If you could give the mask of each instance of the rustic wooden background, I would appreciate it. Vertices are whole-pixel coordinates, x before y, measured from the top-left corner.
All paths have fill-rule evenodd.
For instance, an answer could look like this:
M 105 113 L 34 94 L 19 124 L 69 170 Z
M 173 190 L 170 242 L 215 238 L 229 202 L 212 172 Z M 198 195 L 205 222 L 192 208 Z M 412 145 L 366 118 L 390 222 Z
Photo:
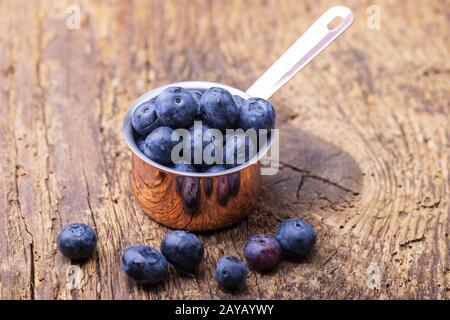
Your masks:
M 229 229 L 200 235 L 206 246 L 206 259 L 196 276 L 179 275 L 172 269 L 166 283 L 153 288 L 142 288 L 127 280 L 120 266 L 121 252 L 129 245 L 139 242 L 157 246 L 168 229 L 149 220 L 134 202 L 129 185 L 130 155 L 120 135 L 121 122 L 130 102 L 147 90 L 169 82 L 192 79 L 217 81 L 245 89 L 334 1 L 271 1 L 267 0 L 227 1 L 52 1 L 0 1 L 0 297 L 4 299 L 81 299 L 261 298 L 291 299 L 354 298 L 450 298 L 449 230 L 450 226 L 450 64 L 449 55 L 450 5 L 448 1 L 341 1 L 354 10 L 357 19 L 351 29 L 271 99 L 278 111 L 278 127 L 282 130 L 281 157 L 283 166 L 278 175 L 264 178 L 263 196 L 251 217 Z M 268 274 L 250 273 L 246 290 L 233 296 L 218 289 L 213 279 L 214 264 L 222 254 L 242 256 L 243 244 L 252 233 L 273 232 L 282 219 L 294 216 L 305 218 L 318 230 L 318 243 L 313 256 L 304 263 L 283 262 L 276 271 Z M 73 264 L 56 252 L 55 237 L 63 225 L 80 220 L 96 227 L 100 239 L 96 256 L 84 265 Z M 68 5 L 77 3 L 81 10 L 81 29 L 71 31 L 66 26 Z M 381 30 L 367 29 L 368 6 L 374 4 L 381 9 Z

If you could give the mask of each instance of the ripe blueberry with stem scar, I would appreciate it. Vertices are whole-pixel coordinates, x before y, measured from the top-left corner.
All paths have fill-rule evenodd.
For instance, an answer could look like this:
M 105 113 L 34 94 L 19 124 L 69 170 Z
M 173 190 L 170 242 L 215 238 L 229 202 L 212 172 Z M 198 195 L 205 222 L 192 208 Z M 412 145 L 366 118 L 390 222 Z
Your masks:
M 85 224 L 81 223 L 73 223 L 65 227 L 59 234 L 57 238 L 57 245 L 60 252 L 66 257 L 73 260 L 84 259 L 91 257 L 95 249 L 97 242 L 97 237 L 96 233 L 92 228 Z
M 285 220 L 281 223 L 276 232 L 276 237 L 283 251 L 288 257 L 297 258 L 302 258 L 309 254 L 312 250 L 315 244 L 316 240 L 316 234 L 313 228 L 306 221 L 296 218 Z
M 146 135 L 151 132 L 152 126 L 157 118 L 155 109 L 155 105 L 156 99 L 152 99 L 149 101 L 147 101 L 138 106 L 134 112 L 132 118 L 132 126 L 136 132 L 137 132 L 141 135 Z
M 222 130 L 234 128 L 238 125 L 239 117 L 239 110 L 234 101 L 230 93 L 225 89 L 217 87 L 212 87 L 203 94 L 201 101 L 201 107 L 203 118 L 210 127 Z
M 172 129 L 183 128 L 191 125 L 197 112 L 198 108 L 197 102 L 188 90 L 180 87 L 169 87 L 160 94 L 156 100 L 156 112 L 158 119 L 160 119 L 163 125 L 171 127 Z
M 122 267 L 124 271 L 128 276 L 136 281 L 136 282 L 146 284 L 155 284 L 164 280 L 167 273 L 168 265 L 164 256 L 157 250 L 149 246 L 141 244 L 137 244 L 129 247 L 125 250 L 122 256 Z
M 244 255 L 247 262 L 252 269 L 262 271 L 266 271 L 272 269 L 277 266 L 281 259 L 282 250 L 277 240 L 273 236 L 267 235 L 253 235 L 246 244 L 244 248 Z
M 171 155 L 172 149 L 175 143 L 172 139 L 172 135 L 173 131 L 170 127 L 163 126 L 156 129 L 147 136 L 143 145 L 143 151 L 146 156 L 155 161 L 162 164 L 167 165 L 172 165 L 172 160 Z
M 179 230 L 168 233 L 161 242 L 161 252 L 172 265 L 184 271 L 193 272 L 202 261 L 204 256 L 204 246 L 202 241 L 195 235 L 189 232 Z

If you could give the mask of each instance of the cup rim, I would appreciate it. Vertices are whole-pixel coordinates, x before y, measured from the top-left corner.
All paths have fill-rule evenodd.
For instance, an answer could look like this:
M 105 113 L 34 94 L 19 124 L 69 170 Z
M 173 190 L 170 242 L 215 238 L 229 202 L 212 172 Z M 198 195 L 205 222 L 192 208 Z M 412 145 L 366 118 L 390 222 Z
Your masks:
M 250 96 L 245 92 L 234 87 L 214 82 L 204 81 L 185 81 L 172 83 L 158 87 L 145 93 L 135 100 L 129 107 L 122 124 L 122 135 L 131 151 L 143 161 L 150 165 L 159 169 L 159 170 L 181 176 L 194 177 L 212 177 L 226 175 L 238 172 L 259 162 L 267 153 L 272 145 L 273 140 L 271 136 L 263 148 L 247 162 L 229 169 L 213 173 L 197 172 L 182 172 L 158 163 L 148 158 L 138 147 L 135 140 L 131 123 L 132 115 L 137 107 L 144 102 L 149 100 L 157 96 L 168 87 L 176 86 L 188 89 L 208 89 L 212 87 L 220 87 L 227 90 L 233 95 L 237 95 L 245 99 L 251 98 Z

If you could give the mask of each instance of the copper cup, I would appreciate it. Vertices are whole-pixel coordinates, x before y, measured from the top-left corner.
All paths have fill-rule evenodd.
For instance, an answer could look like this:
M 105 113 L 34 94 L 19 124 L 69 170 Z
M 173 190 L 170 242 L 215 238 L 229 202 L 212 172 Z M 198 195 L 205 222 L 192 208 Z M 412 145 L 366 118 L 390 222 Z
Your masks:
M 261 188 L 261 181 L 260 160 L 268 151 L 271 145 L 270 137 L 267 143 L 249 162 L 221 172 L 213 173 L 197 173 L 181 172 L 157 163 L 144 155 L 139 149 L 136 143 L 131 123 L 132 113 L 141 103 L 157 96 L 166 88 L 170 86 L 177 86 L 192 89 L 207 89 L 211 87 L 222 87 L 234 95 L 238 95 L 245 99 L 250 97 L 239 89 L 212 82 L 193 81 L 175 83 L 157 88 L 144 94 L 131 105 L 125 117 L 122 128 L 124 137 L 132 153 L 131 186 L 136 199 L 146 214 L 156 221 L 174 229 L 184 229 L 193 231 L 210 230 L 225 227 L 235 223 L 247 216 L 257 201 Z
M 310 27 L 245 93 L 238 89 L 213 82 L 180 82 L 157 88 L 145 94 L 135 101 L 127 112 L 123 125 L 123 133 L 126 141 L 132 152 L 132 169 L 131 182 L 134 193 L 138 202 L 146 213 L 155 220 L 167 226 L 178 229 L 197 230 L 208 230 L 220 228 L 233 224 L 248 214 L 255 204 L 259 196 L 261 185 L 260 159 L 266 155 L 272 144 L 270 137 L 267 142 L 251 160 L 247 163 L 228 170 L 212 174 L 179 172 L 159 164 L 147 158 L 138 148 L 135 141 L 131 124 L 131 118 L 135 108 L 143 102 L 151 99 L 170 86 L 176 86 L 195 89 L 207 89 L 211 87 L 221 87 L 227 89 L 231 94 L 240 96 L 245 99 L 251 96 L 267 99 L 285 84 L 308 63 L 330 44 L 351 25 L 353 18 L 351 10 L 342 6 L 337 6 L 329 9 L 319 18 Z M 336 27 L 329 26 L 337 17 L 341 21 Z

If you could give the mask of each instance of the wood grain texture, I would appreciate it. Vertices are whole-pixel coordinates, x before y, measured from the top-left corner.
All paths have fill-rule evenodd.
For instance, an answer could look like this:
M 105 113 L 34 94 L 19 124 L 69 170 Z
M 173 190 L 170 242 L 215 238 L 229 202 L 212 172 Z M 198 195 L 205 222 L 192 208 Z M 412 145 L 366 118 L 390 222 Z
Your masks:
M 278 175 L 263 178 L 262 194 L 254 211 L 247 219 L 228 229 L 200 235 L 206 246 L 206 259 L 195 276 L 184 276 L 171 269 L 167 282 L 156 287 L 143 288 L 129 281 L 120 269 L 120 254 L 128 245 L 140 242 L 157 246 L 168 229 L 150 220 L 133 199 L 130 182 L 131 157 L 120 135 L 120 124 L 130 103 L 148 89 L 174 81 L 207 79 L 245 89 L 334 1 L 259 0 L 97 1 L 17 1 L 0 1 L 0 298 L 5 299 L 64 299 L 281 298 L 285 299 L 358 298 L 450 298 L 449 236 L 450 218 L 450 118 L 449 1 L 376 1 L 381 11 L 381 30 L 369 30 L 366 25 L 368 1 L 342 1 L 355 11 L 356 20 L 352 28 L 271 99 L 277 110 L 282 166 Z M 318 241 L 314 254 L 304 263 L 282 262 L 277 271 L 263 275 L 251 271 L 246 291 L 233 296 L 218 289 L 213 280 L 214 264 L 222 254 L 242 256 L 242 248 L 250 234 L 273 231 L 282 219 L 294 216 L 305 218 L 318 230 Z M 55 237 L 63 225 L 77 220 L 95 226 L 100 239 L 96 256 L 83 265 L 73 264 L 56 252 Z M 81 29 L 66 29 L 67 6 L 76 3 L 81 9 Z M 370 285 L 374 266 L 380 270 L 380 284 Z

